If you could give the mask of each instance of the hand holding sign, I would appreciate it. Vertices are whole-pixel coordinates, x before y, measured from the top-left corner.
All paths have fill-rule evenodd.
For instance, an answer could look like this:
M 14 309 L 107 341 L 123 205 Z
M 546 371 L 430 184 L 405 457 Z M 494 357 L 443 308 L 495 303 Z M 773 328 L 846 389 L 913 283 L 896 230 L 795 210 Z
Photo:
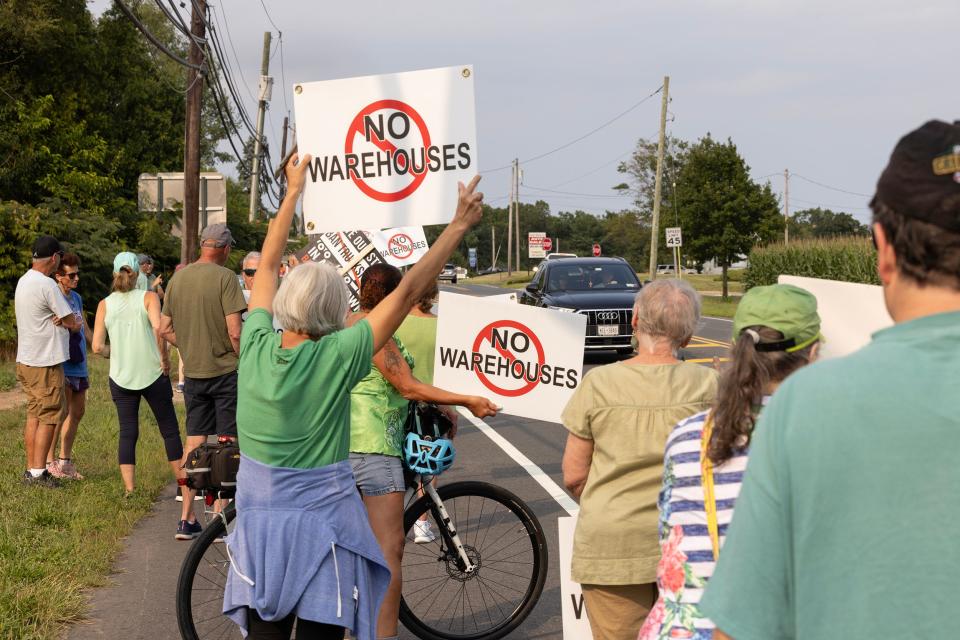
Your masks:
M 464 406 L 476 417 L 480 418 L 491 417 L 496 415 L 498 409 L 497 405 L 485 398 L 478 396 L 468 396 L 468 399 Z
M 481 178 L 481 175 L 476 175 L 466 187 L 462 182 L 458 182 L 458 204 L 454 219 L 454 222 L 462 222 L 471 228 L 478 224 L 482 216 L 482 209 L 483 193 L 475 190 Z
M 286 164 L 285 171 L 286 179 L 288 187 L 288 193 L 298 194 L 302 193 L 304 186 L 308 169 L 311 159 L 310 154 L 305 154 L 301 159 L 298 154 L 293 154 L 290 159 Z

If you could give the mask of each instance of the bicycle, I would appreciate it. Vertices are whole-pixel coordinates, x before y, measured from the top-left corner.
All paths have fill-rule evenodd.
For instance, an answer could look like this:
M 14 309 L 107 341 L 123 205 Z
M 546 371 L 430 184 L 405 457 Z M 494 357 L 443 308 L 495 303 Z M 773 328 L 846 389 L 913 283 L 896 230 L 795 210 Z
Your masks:
M 456 482 L 435 488 L 428 479 L 417 476 L 404 513 L 405 547 L 403 565 L 403 589 L 399 620 L 409 631 L 422 640 L 496 640 L 510 634 L 528 617 L 542 593 L 549 563 L 545 537 L 537 517 L 520 498 L 505 489 L 485 482 Z M 228 531 L 236 516 L 234 503 L 212 520 L 190 548 L 182 565 L 177 588 L 177 619 L 183 640 L 209 640 L 215 638 L 240 638 L 239 629 L 222 613 L 223 593 L 230 561 L 224 545 L 213 542 Z M 428 543 L 414 543 L 414 524 L 425 513 L 436 538 Z

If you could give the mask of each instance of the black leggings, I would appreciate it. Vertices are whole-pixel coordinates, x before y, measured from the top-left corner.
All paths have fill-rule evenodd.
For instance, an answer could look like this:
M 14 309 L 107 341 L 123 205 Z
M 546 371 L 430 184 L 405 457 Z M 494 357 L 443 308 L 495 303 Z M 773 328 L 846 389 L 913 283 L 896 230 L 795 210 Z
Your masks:
M 141 397 L 145 398 L 153 413 L 163 439 L 168 461 L 177 461 L 183 457 L 183 449 L 178 422 L 172 400 L 172 390 L 169 377 L 163 374 L 147 388 L 137 390 L 130 390 L 119 386 L 110 378 L 109 383 L 112 398 L 117 408 L 119 423 L 119 465 L 134 465 L 136 446 L 139 435 L 139 407 Z
M 295 620 L 297 629 L 296 640 L 342 640 L 344 636 L 344 627 L 320 623 L 302 619 L 297 620 L 295 614 L 291 614 L 284 619 L 270 622 L 262 620 L 254 609 L 248 608 L 248 640 L 290 640 Z

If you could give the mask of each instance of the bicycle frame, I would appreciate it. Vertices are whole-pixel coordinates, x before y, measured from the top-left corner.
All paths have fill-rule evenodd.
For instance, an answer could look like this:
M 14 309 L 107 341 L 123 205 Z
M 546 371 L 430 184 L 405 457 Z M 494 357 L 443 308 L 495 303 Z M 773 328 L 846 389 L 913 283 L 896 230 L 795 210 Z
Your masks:
M 460 565 L 460 570 L 469 575 L 475 572 L 476 567 L 469 557 L 460 539 L 455 526 L 446 509 L 436 489 L 431 482 L 432 477 L 427 476 L 425 482 L 421 476 L 417 476 L 417 481 L 421 488 L 430 498 L 433 504 L 432 511 L 435 519 L 440 527 L 441 534 L 449 548 L 456 550 Z

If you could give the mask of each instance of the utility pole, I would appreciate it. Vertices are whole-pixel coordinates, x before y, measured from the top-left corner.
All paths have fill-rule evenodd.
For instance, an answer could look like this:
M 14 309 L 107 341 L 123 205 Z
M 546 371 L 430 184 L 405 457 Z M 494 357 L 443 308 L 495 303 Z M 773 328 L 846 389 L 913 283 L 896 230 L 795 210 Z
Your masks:
M 181 264 L 189 264 L 197 258 L 199 231 L 200 163 L 200 132 L 201 110 L 205 58 L 203 50 L 198 42 L 205 42 L 206 0 L 198 0 L 192 4 L 191 25 L 191 36 L 187 60 L 198 68 L 188 67 L 187 82 L 188 90 L 186 94 L 184 174 L 184 192 L 181 249 Z
M 496 266 L 496 251 L 495 230 L 495 226 L 491 225 L 491 269 L 494 269 Z
M 513 162 L 514 166 L 514 187 L 513 191 L 514 195 L 515 234 L 516 254 L 515 266 L 518 272 L 520 271 L 520 254 L 521 256 L 520 239 L 519 202 L 519 194 L 520 174 L 519 161 L 515 158 Z
M 784 187 L 784 219 L 785 223 L 784 236 L 784 242 L 787 246 L 789 239 L 789 170 L 785 168 L 784 173 L 785 184 Z
M 507 215 L 508 219 L 507 240 L 507 275 L 512 275 L 512 258 L 513 252 L 512 248 L 513 228 L 513 217 L 514 195 L 514 191 L 516 183 L 515 177 L 516 171 L 516 163 L 513 162 L 510 186 L 510 196 Z
M 662 99 L 657 160 L 656 176 L 651 228 L 651 250 L 649 263 L 650 281 L 655 280 L 657 268 L 658 252 L 659 219 L 664 152 L 666 119 L 669 97 L 669 76 L 665 76 L 662 89 Z
M 271 31 L 264 32 L 262 57 L 258 96 L 258 116 L 251 175 L 250 199 L 248 221 L 252 223 L 256 217 L 259 207 L 259 179 L 265 111 L 272 89 L 272 78 L 268 77 L 271 37 Z

